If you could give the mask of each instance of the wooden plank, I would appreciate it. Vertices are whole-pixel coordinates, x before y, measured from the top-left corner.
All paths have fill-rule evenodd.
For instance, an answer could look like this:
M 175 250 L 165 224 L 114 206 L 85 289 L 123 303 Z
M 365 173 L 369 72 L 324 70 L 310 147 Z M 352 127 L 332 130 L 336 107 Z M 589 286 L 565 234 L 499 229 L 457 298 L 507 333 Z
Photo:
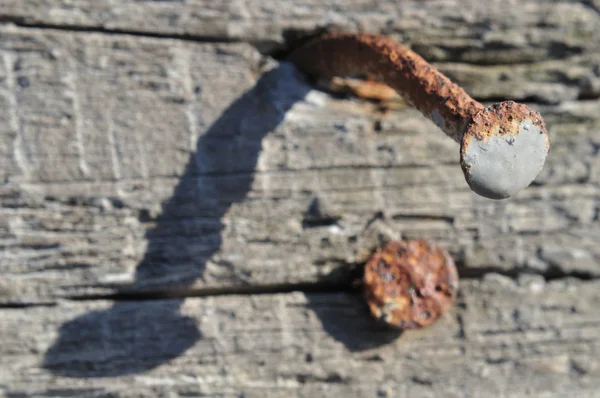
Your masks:
M 466 3 L 460 0 L 358 1 L 336 0 L 327 2 L 286 0 L 274 2 L 266 0 L 215 2 L 211 0 L 169 1 L 134 0 L 107 2 L 80 0 L 74 3 L 61 0 L 4 0 L 0 6 L 0 20 L 35 26 L 53 26 L 64 29 L 95 29 L 105 31 L 218 40 L 228 40 L 252 42 L 265 53 L 285 49 L 296 36 L 322 27 L 333 26 L 344 29 L 386 33 L 410 45 L 430 61 L 460 63 L 441 67 L 461 83 L 473 94 L 481 98 L 503 98 L 508 90 L 514 99 L 532 99 L 548 102 L 600 96 L 600 77 L 597 69 L 600 62 L 600 8 L 596 1 L 584 0 L 563 2 L 532 0 L 509 3 L 499 0 L 484 3 L 474 0 Z
M 495 202 L 479 198 L 468 190 L 457 163 L 458 147 L 415 111 L 404 107 L 383 113 L 378 106 L 355 99 L 337 99 L 315 90 L 289 65 L 264 60 L 249 44 L 204 44 L 176 40 L 5 27 L 0 30 L 0 51 L 4 60 L 1 93 L 7 108 L 0 108 L 2 148 L 6 148 L 5 184 L 0 187 L 1 204 L 0 303 L 51 302 L 60 297 L 133 293 L 203 294 L 220 289 L 326 282 L 346 283 L 349 271 L 373 249 L 377 235 L 431 238 L 448 248 L 460 263 L 462 275 L 478 275 L 492 270 L 513 274 L 523 269 L 548 275 L 600 275 L 599 220 L 598 100 L 576 101 L 550 106 L 535 106 L 543 112 L 551 132 L 552 148 L 546 167 L 534 186 L 510 201 Z M 315 200 L 330 209 L 317 214 L 317 222 L 307 222 L 307 212 Z
M 0 385 L 0 396 L 200 396 L 225 397 L 414 396 L 596 396 L 600 386 L 599 337 L 600 211 L 600 4 L 597 0 L 501 2 L 394 1 L 181 1 L 5 0 L 0 3 Z M 409 44 L 481 100 L 526 99 L 544 114 L 551 134 L 552 147 L 546 167 L 533 186 L 509 201 L 487 201 L 469 192 L 457 163 L 459 148 L 414 111 L 399 104 L 381 105 L 319 92 L 292 67 L 263 55 L 289 49 L 296 36 L 331 24 L 347 29 L 386 33 Z M 462 285 L 458 306 L 431 328 L 399 335 L 373 323 L 358 292 L 348 288 L 357 267 L 379 240 L 400 235 L 432 239 L 450 250 L 459 263 Z
M 401 335 L 380 327 L 369 317 L 365 304 L 358 295 L 342 293 L 261 295 L 118 302 L 100 301 L 62 301 L 55 306 L 0 310 L 0 395 L 8 397 L 27 396 L 186 396 L 233 397 L 409 396 L 436 397 L 526 396 L 561 397 L 575 394 L 579 397 L 595 397 L 600 386 L 599 328 L 600 281 L 563 280 L 546 283 L 539 276 L 522 277 L 517 281 L 489 274 L 483 281 L 463 281 L 459 306 L 430 328 Z

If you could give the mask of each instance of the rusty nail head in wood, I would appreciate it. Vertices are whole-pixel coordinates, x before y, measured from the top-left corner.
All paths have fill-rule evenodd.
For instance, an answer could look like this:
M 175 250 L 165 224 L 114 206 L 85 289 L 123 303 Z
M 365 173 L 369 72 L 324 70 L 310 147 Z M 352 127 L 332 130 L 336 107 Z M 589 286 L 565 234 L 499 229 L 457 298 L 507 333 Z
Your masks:
M 374 317 L 392 326 L 403 330 L 423 327 L 431 324 L 453 305 L 458 288 L 458 274 L 453 260 L 445 250 L 423 240 L 409 240 L 407 241 L 391 241 L 375 252 L 365 265 L 364 282 L 365 296 L 371 312 Z
M 460 145 L 460 163 L 467 182 L 473 191 L 485 197 L 496 199 L 503 199 L 514 195 L 532 182 L 542 169 L 549 149 L 549 139 L 544 122 L 539 113 L 522 104 L 508 100 L 487 108 L 470 97 L 465 91 L 411 50 L 385 37 L 370 34 L 332 33 L 318 38 L 295 50 L 289 59 L 308 74 L 331 77 L 361 74 L 366 74 L 380 80 L 394 89 Z

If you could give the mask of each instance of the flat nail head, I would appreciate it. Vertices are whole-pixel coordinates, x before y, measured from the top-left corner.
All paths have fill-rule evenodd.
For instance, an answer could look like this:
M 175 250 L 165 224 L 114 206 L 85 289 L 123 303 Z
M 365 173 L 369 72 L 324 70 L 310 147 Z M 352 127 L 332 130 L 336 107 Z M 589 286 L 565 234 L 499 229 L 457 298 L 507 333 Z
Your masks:
M 485 108 L 477 113 L 467 126 L 461 142 L 461 166 L 467 182 L 473 191 L 482 196 L 493 199 L 503 199 L 514 195 L 522 189 L 530 185 L 542 169 L 549 149 L 549 140 L 543 119 L 539 113 L 522 104 L 507 101 Z
M 445 250 L 423 240 L 410 240 L 406 241 L 390 241 L 372 255 L 365 266 L 364 281 L 365 296 L 372 315 L 390 326 L 404 330 L 423 327 L 434 323 L 454 302 L 458 288 L 458 276 L 454 262 L 451 257 Z

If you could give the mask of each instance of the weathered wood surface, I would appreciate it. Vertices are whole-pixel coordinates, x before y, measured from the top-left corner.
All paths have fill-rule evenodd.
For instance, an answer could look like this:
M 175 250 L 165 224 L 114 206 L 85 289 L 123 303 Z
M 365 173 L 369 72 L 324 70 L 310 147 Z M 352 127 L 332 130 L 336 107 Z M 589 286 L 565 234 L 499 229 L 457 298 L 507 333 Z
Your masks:
M 287 396 L 485 395 L 592 396 L 599 387 L 597 291 L 600 272 L 600 7 L 596 1 L 471 3 L 443 1 L 304 3 L 263 2 L 27 1 L 4 0 L 0 6 L 0 21 L 15 22 L 0 25 L 0 271 L 0 396 L 130 395 Z M 355 98 L 341 98 L 319 91 L 295 69 L 258 52 L 287 48 L 282 38 L 294 30 L 308 30 L 331 23 L 351 29 L 386 32 L 409 43 L 482 100 L 526 99 L 545 116 L 553 144 L 546 167 L 534 185 L 511 200 L 495 202 L 470 193 L 458 164 L 458 147 L 415 111 L 396 104 L 391 111 Z M 400 235 L 433 239 L 450 250 L 458 262 L 464 285 L 460 306 L 435 328 L 398 337 L 373 326 L 356 290 L 347 290 L 357 267 L 381 237 Z M 516 279 L 522 272 L 537 274 L 521 286 L 506 279 L 483 277 L 495 271 Z M 156 300 L 166 294 L 180 297 L 173 300 Z M 561 279 L 544 285 L 543 279 Z
M 552 152 L 538 184 L 511 201 L 491 202 L 470 193 L 458 164 L 458 146 L 412 109 L 382 114 L 374 106 L 318 93 L 289 65 L 276 66 L 261 75 L 261 56 L 247 44 L 201 44 L 159 39 L 4 27 L 1 31 L 4 52 L 2 141 L 5 148 L 3 198 L 2 272 L 5 276 L 0 285 L 0 302 L 12 303 L 52 302 L 55 298 L 144 291 L 203 290 L 235 286 L 275 285 L 345 279 L 347 266 L 358 262 L 373 248 L 372 236 L 384 229 L 436 240 L 452 251 L 466 273 L 477 274 L 493 269 L 507 273 L 522 269 L 548 273 L 600 275 L 598 212 L 598 100 L 574 101 L 540 107 L 552 133 Z M 307 213 L 315 199 L 325 208 L 320 220 L 307 221 Z M 382 212 L 383 219 L 370 223 Z
M 564 396 L 595 397 L 600 389 L 599 328 L 600 283 L 566 280 L 547 283 L 540 277 L 523 278 L 517 283 L 504 277 L 488 277 L 482 280 L 463 283 L 461 303 L 456 311 L 447 314 L 431 328 L 418 332 L 408 332 L 401 336 L 379 328 L 367 317 L 365 305 L 358 297 L 339 293 L 311 294 L 297 293 L 251 296 L 224 296 L 197 299 L 113 303 L 104 301 L 62 302 L 53 308 L 37 307 L 3 310 L 0 389 L 7 396 L 140 396 L 293 397 L 400 397 Z
M 343 29 L 385 33 L 407 43 L 430 61 L 460 63 L 447 68 L 451 75 L 459 78 L 471 94 L 481 97 L 505 98 L 508 90 L 514 99 L 534 99 L 548 102 L 600 95 L 600 31 L 597 27 L 600 19 L 600 3 L 596 0 L 494 0 L 490 1 L 422 0 L 401 1 L 293 0 L 230 0 L 224 1 L 202 0 L 170 1 L 130 0 L 126 1 L 66 0 L 3 0 L 0 5 L 0 19 L 26 25 L 48 25 L 68 29 L 101 29 L 106 31 L 194 38 L 215 41 L 246 41 L 265 51 L 287 48 L 285 40 L 324 26 L 335 26 Z

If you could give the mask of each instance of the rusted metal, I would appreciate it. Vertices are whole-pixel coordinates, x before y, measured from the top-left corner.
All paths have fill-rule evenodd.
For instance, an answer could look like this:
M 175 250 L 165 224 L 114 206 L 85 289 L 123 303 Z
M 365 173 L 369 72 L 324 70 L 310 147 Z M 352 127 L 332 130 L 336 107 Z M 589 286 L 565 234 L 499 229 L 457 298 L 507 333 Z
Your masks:
M 396 91 L 387 85 L 378 81 L 368 80 L 346 77 L 335 77 L 331 79 L 323 79 L 323 82 L 319 82 L 329 90 L 336 93 L 347 94 L 368 100 L 384 103 L 400 99 L 400 97 Z
M 528 186 L 535 177 L 542 170 L 550 145 L 547 131 L 543 119 L 539 113 L 522 104 L 511 101 L 506 101 L 486 108 L 476 114 L 467 126 L 461 142 L 460 161 L 465 178 L 472 190 L 483 196 L 494 199 L 501 199 L 509 197 Z
M 393 88 L 409 103 L 419 110 L 449 136 L 461 145 L 461 165 L 467 181 L 473 191 L 488 198 L 499 199 L 511 196 L 529 185 L 541 171 L 549 148 L 548 134 L 540 115 L 526 106 L 509 101 L 487 108 L 470 97 L 465 91 L 411 50 L 385 37 L 369 34 L 333 33 L 315 39 L 293 52 L 289 59 L 306 72 L 313 75 L 332 77 L 362 74 L 375 78 Z
M 392 326 L 403 330 L 423 327 L 433 323 L 453 305 L 458 288 L 458 276 L 453 259 L 445 250 L 423 240 L 409 240 L 407 241 L 391 241 L 374 253 L 365 266 L 364 279 L 365 296 L 373 316 Z
M 317 38 L 291 53 L 290 60 L 307 73 L 320 76 L 344 76 L 360 74 L 368 75 L 392 87 L 407 101 L 435 123 L 450 137 L 459 143 L 465 127 L 465 122 L 483 108 L 483 105 L 469 97 L 463 89 L 437 70 L 416 53 L 386 37 L 369 34 L 333 33 Z

